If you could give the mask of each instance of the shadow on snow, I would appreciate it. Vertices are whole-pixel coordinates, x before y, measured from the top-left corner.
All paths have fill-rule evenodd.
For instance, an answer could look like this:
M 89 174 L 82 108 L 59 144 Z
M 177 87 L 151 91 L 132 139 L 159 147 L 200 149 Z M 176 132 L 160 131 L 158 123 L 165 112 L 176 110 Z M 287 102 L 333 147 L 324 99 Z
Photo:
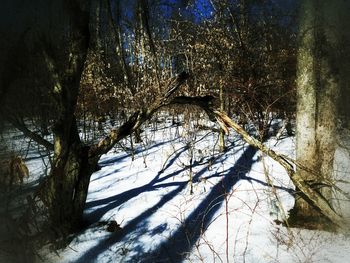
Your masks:
M 248 146 L 245 151 L 235 164 L 226 174 L 219 183 L 214 186 L 206 197 L 189 216 L 184 223 L 185 228 L 181 227 L 165 242 L 163 242 L 155 251 L 145 253 L 142 247 L 138 246 L 137 254 L 129 261 L 134 262 L 142 261 L 143 262 L 181 262 L 186 256 L 200 236 L 201 232 L 207 228 L 216 212 L 220 209 L 225 197 L 225 193 L 229 192 L 235 184 L 249 172 L 254 162 L 253 157 L 257 150 L 250 146 Z M 110 202 L 112 203 L 89 214 L 87 217 L 95 222 L 105 213 L 109 210 L 115 207 L 145 191 L 152 191 L 160 187 L 177 186 L 177 188 L 164 195 L 159 202 L 132 220 L 124 227 L 121 233 L 111 235 L 83 254 L 76 262 L 94 262 L 100 254 L 109 249 L 109 247 L 123 239 L 126 235 L 136 231 L 137 236 L 147 232 L 147 219 L 151 216 L 160 208 L 184 190 L 188 183 L 187 181 L 160 185 L 155 184 L 183 171 L 177 171 L 159 179 L 160 173 L 147 185 L 127 191 L 119 195 L 101 200 L 90 202 L 87 207 L 98 206 Z M 198 180 L 207 170 L 206 166 L 194 175 L 193 181 Z M 185 148 L 173 157 L 176 158 L 187 148 Z
M 254 162 L 253 158 L 257 150 L 249 145 L 243 155 L 239 158 L 235 164 L 226 174 L 211 190 L 207 196 L 187 218 L 181 226 L 169 239 L 164 242 L 155 250 L 144 255 L 138 255 L 130 261 L 139 261 L 141 256 L 143 258 L 142 262 L 181 262 L 187 255 L 200 237 L 201 233 L 207 229 L 211 222 L 214 216 L 219 210 L 223 203 L 226 193 L 229 193 L 233 186 L 247 174 L 250 170 Z
M 213 187 L 205 198 L 185 220 L 183 224 L 174 232 L 170 238 L 158 245 L 156 249 L 146 252 L 141 244 L 138 244 L 133 248 L 134 256 L 127 261 L 134 262 L 182 262 L 186 257 L 200 237 L 210 224 L 224 202 L 226 193 L 229 193 L 235 184 L 242 180 L 247 180 L 250 182 L 256 182 L 265 186 L 269 186 L 267 183 L 247 176 L 252 167 L 255 162 L 253 158 L 257 150 L 249 145 L 233 167 L 223 172 L 217 172 L 205 178 L 222 177 L 222 179 Z M 86 219 L 89 225 L 96 222 L 108 211 L 117 207 L 142 193 L 154 191 L 160 188 L 171 187 L 177 187 L 165 195 L 154 205 L 133 219 L 124 226 L 121 232 L 112 234 L 84 253 L 76 262 L 95 262 L 100 254 L 104 252 L 128 235 L 132 235 L 136 238 L 146 233 L 152 236 L 159 234 L 166 230 L 168 224 L 164 223 L 153 229 L 148 229 L 147 219 L 152 216 L 155 212 L 179 194 L 186 188 L 188 181 L 166 183 L 160 184 L 164 181 L 187 170 L 188 166 L 161 177 L 161 175 L 189 148 L 185 146 L 173 153 L 174 156 L 168 161 L 165 167 L 147 184 L 124 192 L 114 196 L 94 201 L 91 201 L 86 204 L 87 209 L 99 206 L 103 206 L 86 215 Z M 109 159 L 100 163 L 103 167 L 113 162 L 119 161 L 131 155 L 126 155 L 121 157 Z M 206 166 L 197 172 L 193 178 L 193 182 L 197 182 L 207 170 Z M 291 194 L 294 190 L 283 187 L 274 186 Z M 219 161 L 223 161 L 222 155 L 215 158 L 213 165 Z M 203 165 L 203 163 L 194 163 L 193 167 Z M 153 146 L 152 148 L 165 144 L 161 143 Z
M 95 201 L 91 201 L 86 204 L 85 209 L 87 209 L 98 206 L 106 205 L 102 207 L 94 210 L 93 212 L 86 214 L 85 219 L 88 223 L 93 223 L 98 221 L 104 214 L 110 210 L 119 206 L 120 205 L 144 192 L 151 192 L 162 186 L 156 184 L 183 172 L 189 168 L 184 168 L 177 171 L 169 174 L 163 177 L 160 177 L 165 170 L 170 167 L 181 154 L 187 150 L 186 146 L 179 149 L 175 155 L 167 164 L 162 171 L 157 174 L 155 178 L 152 179 L 148 184 L 129 190 L 117 195 Z
M 106 166 L 112 165 L 123 160 L 132 156 L 132 153 L 124 153 L 122 156 L 118 157 L 112 157 L 106 158 L 106 157 L 98 163 L 101 168 L 105 167 Z M 157 148 L 163 145 L 167 144 L 176 140 L 177 139 L 170 139 L 172 140 L 164 141 L 160 142 L 152 145 L 153 146 L 149 146 L 145 147 L 140 145 L 136 146 L 135 146 L 133 155 L 136 155 L 141 153 L 145 151 L 148 151 L 152 149 Z M 132 150 L 130 149 L 129 149 L 130 151 Z

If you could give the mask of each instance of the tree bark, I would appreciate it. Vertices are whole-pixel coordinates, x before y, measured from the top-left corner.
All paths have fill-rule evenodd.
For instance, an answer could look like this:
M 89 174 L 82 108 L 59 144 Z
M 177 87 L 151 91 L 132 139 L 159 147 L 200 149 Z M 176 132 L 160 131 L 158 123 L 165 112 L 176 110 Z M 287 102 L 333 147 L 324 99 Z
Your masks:
M 333 164 L 336 147 L 339 97 L 340 89 L 340 74 L 342 70 L 338 65 L 339 57 L 337 50 L 340 46 L 339 31 L 341 27 L 337 20 L 339 9 L 343 4 L 338 1 L 329 5 L 317 0 L 304 0 L 300 22 L 297 81 L 297 142 L 296 146 L 297 150 L 296 156 L 298 162 L 309 169 L 297 169 L 298 175 L 310 184 L 312 188 L 319 191 L 332 208 L 332 185 L 334 170 Z M 327 228 L 329 224 L 327 219 L 304 200 L 301 193 L 297 193 L 294 207 L 291 212 L 291 223 L 295 225 L 310 228 Z
M 80 140 L 74 113 L 80 86 L 80 81 L 85 62 L 90 39 L 89 30 L 89 14 L 84 3 L 77 1 L 71 1 L 65 0 L 62 7 L 66 11 L 67 17 L 63 18 L 62 23 L 66 23 L 67 27 L 63 28 L 69 32 L 69 37 L 63 37 L 58 39 L 68 46 L 66 50 L 56 47 L 51 43 L 43 41 L 43 56 L 51 77 L 52 87 L 52 93 L 56 102 L 57 114 L 53 128 L 54 145 L 53 156 L 50 173 L 39 187 L 38 195 L 45 205 L 47 209 L 49 218 L 49 228 L 60 236 L 64 236 L 78 227 L 84 208 L 90 176 L 98 160 L 88 160 L 88 147 L 84 146 Z M 57 35 L 66 35 L 68 32 L 56 32 Z

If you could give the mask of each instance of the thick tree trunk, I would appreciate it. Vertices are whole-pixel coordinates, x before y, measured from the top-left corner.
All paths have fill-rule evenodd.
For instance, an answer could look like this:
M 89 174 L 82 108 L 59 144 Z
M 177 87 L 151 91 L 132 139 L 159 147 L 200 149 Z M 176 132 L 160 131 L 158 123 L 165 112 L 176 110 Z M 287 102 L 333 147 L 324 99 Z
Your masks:
M 46 178 L 45 182 L 41 185 L 41 198 L 48 210 L 50 222 L 49 223 L 52 230 L 54 230 L 59 237 L 65 236 L 67 234 L 76 231 L 80 226 L 89 186 L 90 178 L 97 164 L 97 161 L 92 161 L 88 159 L 88 147 L 85 147 L 78 141 L 67 147 L 62 148 L 62 152 L 56 157 L 51 169 L 50 175 Z
M 311 0 L 305 0 L 302 7 L 298 59 L 297 98 L 297 153 L 297 162 L 309 169 L 307 170 L 298 168 L 297 173 L 326 199 L 332 207 L 332 184 L 334 171 L 333 163 L 337 140 L 338 103 L 340 87 L 339 82 L 339 66 L 336 61 L 339 57 L 336 51 L 339 46 L 339 38 L 338 31 L 340 26 L 336 20 L 339 8 L 337 4 L 326 4 L 321 1 Z M 290 223 L 296 225 L 311 228 L 327 228 L 329 221 L 303 199 L 301 193 L 297 193 L 294 207 L 291 212 Z
M 80 140 L 75 120 L 73 117 L 70 125 L 66 122 L 64 126 L 59 126 L 54 129 L 55 137 L 55 144 L 54 155 L 50 173 L 40 187 L 39 195 L 47 209 L 49 217 L 49 224 L 52 231 L 53 229 L 57 237 L 62 237 L 78 229 L 80 225 L 86 200 L 90 178 L 96 167 L 98 159 L 94 158 L 89 158 L 89 147 L 84 145 Z
M 57 235 L 61 237 L 74 230 L 78 227 L 82 216 L 87 194 L 90 177 L 97 162 L 96 158 L 91 160 L 88 157 L 89 148 L 83 145 L 80 139 L 74 114 L 80 86 L 80 81 L 85 62 L 90 39 L 89 28 L 89 11 L 85 2 L 77 0 L 72 1 L 64 0 L 58 7 L 64 11 L 65 16 L 59 18 L 62 25 L 58 24 L 49 34 L 53 35 L 59 43 L 43 42 L 43 57 L 50 75 L 52 84 L 52 89 L 51 93 L 56 104 L 57 112 L 53 130 L 54 143 L 53 148 L 54 154 L 50 174 L 40 186 L 38 195 L 45 205 L 48 212 L 49 226 Z M 60 44 L 66 48 L 59 47 Z

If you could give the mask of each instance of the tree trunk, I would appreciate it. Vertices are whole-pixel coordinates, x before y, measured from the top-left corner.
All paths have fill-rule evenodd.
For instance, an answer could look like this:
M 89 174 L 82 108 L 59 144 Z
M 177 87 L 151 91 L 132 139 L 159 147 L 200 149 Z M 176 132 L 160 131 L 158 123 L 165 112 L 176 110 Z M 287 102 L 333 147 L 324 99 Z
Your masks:
M 52 166 L 50 174 L 41 186 L 41 198 L 48 210 L 50 222 L 49 223 L 52 230 L 54 230 L 57 235 L 56 237 L 62 237 L 77 230 L 81 225 L 81 221 L 86 200 L 90 178 L 98 162 L 96 161 L 89 160 L 88 155 L 89 147 L 84 146 L 78 140 L 68 147 L 64 147 L 56 158 Z
M 54 157 L 49 176 L 44 181 L 41 185 L 39 191 L 39 195 L 47 209 L 49 217 L 49 226 L 55 233 L 57 237 L 62 237 L 77 230 L 80 226 L 89 186 L 90 178 L 96 167 L 98 160 L 97 158 L 89 158 L 89 151 L 90 147 L 84 145 L 80 140 L 75 120 L 73 117 L 69 126 L 66 121 L 64 126 L 56 127 L 54 131 L 55 141 Z
M 339 69 L 336 62 L 338 56 L 336 50 L 339 44 L 338 33 L 339 28 L 336 22 L 338 8 L 336 4 L 329 5 L 317 0 L 304 0 L 300 23 L 298 60 L 297 93 L 297 136 L 296 152 L 297 162 L 309 169 L 297 169 L 297 173 L 324 197 L 331 205 L 333 173 L 333 162 L 336 146 L 337 122 L 338 118 L 339 80 Z M 310 228 L 327 228 L 330 222 L 303 199 L 301 193 L 297 193 L 294 207 L 291 211 L 290 224 Z
M 54 139 L 54 153 L 49 176 L 40 184 L 38 195 L 43 202 L 47 209 L 49 222 L 48 225 L 60 238 L 77 229 L 81 220 L 86 199 L 90 177 L 97 163 L 96 159 L 89 159 L 88 154 L 89 148 L 83 145 L 79 137 L 76 120 L 74 114 L 80 86 L 80 82 L 87 54 L 90 39 L 89 28 L 89 12 L 88 8 L 83 1 L 76 0 L 72 1 L 64 0 L 61 7 L 67 16 L 60 17 L 62 26 L 58 25 L 53 31 L 47 34 L 52 34 L 58 40 L 57 46 L 53 46 L 53 43 L 43 43 L 43 57 L 47 66 L 47 69 L 50 74 L 52 85 L 51 93 L 56 104 L 57 111 L 52 130 Z M 59 48 L 60 44 L 66 48 Z
M 219 148 L 220 152 L 224 152 L 226 150 L 225 143 L 225 131 L 221 128 L 220 127 L 219 136 Z M 220 107 L 220 111 L 224 111 L 224 101 L 223 88 L 223 84 L 221 79 L 220 78 L 219 85 L 219 97 Z
M 117 142 L 138 130 L 143 123 L 151 118 L 156 111 L 162 107 L 167 105 L 169 97 L 184 83 L 188 76 L 187 74 L 181 74 L 175 81 L 170 84 L 167 91 L 163 97 L 156 98 L 154 102 L 149 108 L 137 111 L 122 125 L 117 129 L 111 130 L 109 134 L 96 145 L 86 146 L 80 140 L 74 113 L 73 101 L 62 101 L 61 118 L 57 121 L 53 130 L 54 136 L 54 156 L 50 174 L 42 184 L 39 190 L 39 196 L 48 210 L 49 218 L 49 227 L 53 230 L 55 234 L 54 238 L 62 238 L 75 231 L 80 227 L 89 186 L 90 178 L 96 167 L 99 159 L 101 155 L 108 152 Z M 62 86 L 69 90 L 79 89 L 79 82 L 73 82 Z M 55 85 L 62 85 L 59 82 Z

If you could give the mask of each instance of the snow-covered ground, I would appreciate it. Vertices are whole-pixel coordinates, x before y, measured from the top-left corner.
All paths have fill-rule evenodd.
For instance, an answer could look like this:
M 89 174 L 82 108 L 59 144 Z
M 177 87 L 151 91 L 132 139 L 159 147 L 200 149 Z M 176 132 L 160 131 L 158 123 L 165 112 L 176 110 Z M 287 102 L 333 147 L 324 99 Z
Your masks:
M 135 145 L 134 150 L 130 149 L 130 143 L 126 141 L 122 142 L 126 147 L 117 147 L 101 158 L 100 162 L 101 170 L 92 175 L 85 213 L 87 228 L 75 237 L 68 247 L 53 253 L 48 253 L 48 249 L 43 249 L 42 254 L 45 262 L 217 262 L 347 262 L 350 257 L 350 237 L 340 234 L 287 228 L 275 223 L 276 219 L 284 219 L 294 202 L 292 194 L 293 186 L 284 170 L 280 165 L 244 143 L 233 133 L 227 139 L 228 150 L 224 153 L 218 153 L 218 135 L 208 130 L 198 130 L 193 123 L 176 127 L 169 121 L 155 128 L 154 124 L 144 127 L 143 142 Z M 294 157 L 294 138 L 285 138 L 277 141 L 272 137 L 265 144 L 281 153 Z M 38 161 L 31 163 L 29 159 L 29 167 L 32 172 L 37 170 Z M 113 228 L 111 233 L 106 228 Z

